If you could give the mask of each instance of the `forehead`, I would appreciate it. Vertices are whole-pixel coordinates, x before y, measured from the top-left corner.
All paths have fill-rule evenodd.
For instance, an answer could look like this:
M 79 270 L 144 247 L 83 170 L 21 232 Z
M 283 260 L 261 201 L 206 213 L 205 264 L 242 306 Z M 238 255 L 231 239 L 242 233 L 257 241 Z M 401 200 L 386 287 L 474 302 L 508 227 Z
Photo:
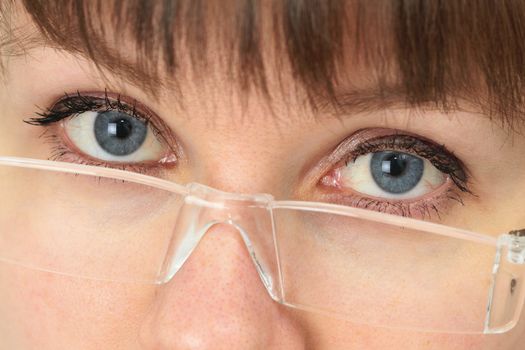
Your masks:
M 518 60 L 525 55 L 518 31 L 506 29 L 525 27 L 524 14 L 510 5 L 491 6 L 481 2 L 423 2 L 406 0 L 386 1 L 285 1 L 279 2 L 229 1 L 163 1 L 131 0 L 124 2 L 98 1 L 83 3 L 72 1 L 24 1 L 24 12 L 28 13 L 47 43 L 88 57 L 101 67 L 152 92 L 167 84 L 177 87 L 182 79 L 193 82 L 215 75 L 218 70 L 222 81 L 226 78 L 237 84 L 241 91 L 250 91 L 254 88 L 266 95 L 275 89 L 275 82 L 291 82 L 307 95 L 309 101 L 328 100 L 334 103 L 338 87 L 367 84 L 367 90 L 375 90 L 375 95 L 389 97 L 394 93 L 410 104 L 432 103 L 439 107 L 453 108 L 458 97 L 480 104 L 495 117 L 511 121 L 521 114 L 523 100 L 520 81 L 525 77 L 525 65 Z M 481 30 L 482 26 L 495 29 L 491 31 Z

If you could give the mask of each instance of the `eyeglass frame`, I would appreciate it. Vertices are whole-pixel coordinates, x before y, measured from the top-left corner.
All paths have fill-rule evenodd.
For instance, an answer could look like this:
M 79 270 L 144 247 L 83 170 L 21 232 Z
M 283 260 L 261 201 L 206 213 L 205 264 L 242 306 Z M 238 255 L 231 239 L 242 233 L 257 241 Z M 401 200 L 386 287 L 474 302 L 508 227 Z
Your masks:
M 496 247 L 496 254 L 492 272 L 492 278 L 483 334 L 494 334 L 505 333 L 514 327 L 518 321 L 525 301 L 525 229 L 513 230 L 496 237 L 426 221 L 337 204 L 308 201 L 286 200 L 275 200 L 271 194 L 263 193 L 247 194 L 222 191 L 205 185 L 193 182 L 183 185 L 163 179 L 147 175 L 119 169 L 49 160 L 36 159 L 20 157 L 0 156 L 0 166 L 8 166 L 114 179 L 143 185 L 183 196 L 185 203 L 195 204 L 206 208 L 227 209 L 224 201 L 246 201 L 269 210 L 273 220 L 272 209 L 290 209 L 348 216 L 354 218 L 421 231 L 442 236 L 488 245 Z M 254 256 L 252 255 L 259 276 L 271 298 L 278 303 L 291 307 L 326 314 L 326 312 L 290 304 L 284 300 L 284 290 L 279 290 L 280 295 L 276 294 Z M 498 281 L 499 267 L 504 264 L 514 264 L 521 268 L 520 279 L 513 277 L 509 280 Z M 502 286 L 510 281 L 510 294 L 516 294 L 511 304 L 493 306 L 494 296 L 502 292 Z M 496 326 L 497 318 L 509 308 L 514 309 L 514 314 L 508 323 Z M 165 278 L 155 281 L 156 285 L 168 283 L 182 265 L 174 271 L 167 271 Z M 213 194 L 219 201 L 210 201 L 204 198 L 203 194 Z M 243 235 L 243 231 L 232 222 L 228 222 L 232 224 Z M 33 269 L 56 273 L 58 272 L 29 267 Z M 282 279 L 282 272 L 278 265 L 279 278 Z M 329 315 L 345 319 L 339 315 L 329 313 Z M 501 261 L 502 255 L 506 255 L 506 260 Z M 0 261 L 11 262 L 0 257 Z M 271 228 L 275 236 L 275 227 Z M 248 243 L 244 236 L 244 244 Z M 211 225 L 203 230 L 208 230 Z M 503 286 L 503 291 L 507 288 Z

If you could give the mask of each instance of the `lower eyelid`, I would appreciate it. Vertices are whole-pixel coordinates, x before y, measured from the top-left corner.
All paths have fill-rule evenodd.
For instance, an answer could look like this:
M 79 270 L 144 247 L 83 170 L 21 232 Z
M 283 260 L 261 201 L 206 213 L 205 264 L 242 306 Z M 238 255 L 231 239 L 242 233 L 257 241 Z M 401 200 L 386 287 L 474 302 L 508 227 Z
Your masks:
M 445 178 L 444 182 L 436 188 L 431 188 L 429 192 L 421 196 L 412 198 L 400 199 L 377 197 L 359 192 L 350 187 L 342 186 L 341 179 L 341 166 L 346 166 L 346 162 L 343 165 L 337 166 L 320 180 L 317 184 L 317 193 L 321 192 L 321 201 L 382 212 L 424 220 L 434 219 L 435 218 L 440 219 L 442 214 L 446 214 L 452 206 L 458 204 L 463 205 L 462 197 L 465 193 L 454 182 L 451 176 L 444 174 Z
M 114 163 L 93 158 L 78 149 L 69 140 L 63 129 L 62 121 L 56 124 L 47 126 L 44 134 L 46 141 L 51 147 L 51 154 L 48 159 L 56 161 L 104 167 L 109 167 L 148 175 L 157 177 L 161 177 L 164 172 L 177 166 L 179 161 L 178 157 L 173 153 L 168 153 L 160 161 L 151 161 L 133 164 L 118 162 Z
M 414 200 L 388 200 L 381 198 L 366 196 L 360 193 L 353 191 L 349 191 L 345 193 L 328 188 L 323 188 L 320 201 L 381 212 L 424 220 L 440 219 L 442 215 L 451 210 L 451 207 L 458 204 L 463 205 L 462 194 L 452 182 L 449 178 L 437 191 Z

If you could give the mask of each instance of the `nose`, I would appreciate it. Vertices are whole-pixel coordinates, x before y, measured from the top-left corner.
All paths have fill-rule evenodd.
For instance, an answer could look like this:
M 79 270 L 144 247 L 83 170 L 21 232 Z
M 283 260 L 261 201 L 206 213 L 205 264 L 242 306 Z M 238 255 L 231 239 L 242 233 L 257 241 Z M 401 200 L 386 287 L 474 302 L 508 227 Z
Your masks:
M 217 224 L 210 228 L 183 266 L 169 282 L 159 287 L 150 310 L 141 328 L 140 337 L 141 345 L 147 349 L 304 349 L 304 337 L 301 329 L 285 307 L 273 301 L 267 292 L 261 280 L 238 231 L 232 226 L 225 224 Z

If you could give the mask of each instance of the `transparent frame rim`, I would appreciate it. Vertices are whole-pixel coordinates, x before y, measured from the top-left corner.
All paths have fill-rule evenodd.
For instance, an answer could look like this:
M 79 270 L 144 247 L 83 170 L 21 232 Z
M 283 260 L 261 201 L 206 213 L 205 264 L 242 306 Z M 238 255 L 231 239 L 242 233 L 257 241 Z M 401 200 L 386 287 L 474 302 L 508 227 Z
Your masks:
M 265 193 L 253 194 L 226 192 L 197 183 L 191 182 L 184 185 L 151 176 L 118 169 L 48 160 L 5 156 L 0 156 L 0 165 L 14 167 L 91 176 L 114 179 L 147 186 L 183 196 L 191 203 L 213 208 L 217 207 L 222 208 L 221 203 L 211 202 L 198 194 L 203 190 L 219 194 L 222 199 L 242 200 L 251 201 L 250 206 L 271 210 L 276 209 L 287 209 L 339 215 L 421 231 L 425 233 L 463 240 L 493 247 L 497 250 L 496 259 L 492 273 L 492 286 L 489 292 L 489 301 L 484 329 L 479 332 L 456 332 L 465 334 L 494 333 L 502 333 L 514 328 L 520 316 L 523 303 L 525 299 L 525 289 L 522 285 L 525 275 L 525 236 L 521 235 L 512 236 L 513 232 L 500 234 L 497 237 L 425 221 L 342 205 L 319 202 L 286 200 L 275 200 L 273 196 Z M 501 265 L 512 272 L 512 267 L 509 263 L 517 264 L 520 270 L 516 275 L 518 279 L 518 292 L 509 298 L 507 288 L 510 276 L 514 279 L 515 275 L 497 275 Z M 513 310 L 508 310 L 509 303 L 491 305 L 493 300 L 510 300 L 515 312 L 510 315 L 503 315 L 508 322 L 504 324 L 498 324 L 498 315 Z M 292 307 L 319 313 L 326 314 L 316 308 L 312 309 L 306 305 L 285 303 L 282 299 L 282 304 Z M 331 317 L 345 319 L 347 318 L 330 312 Z M 492 308 L 496 311 L 494 321 L 492 322 Z M 434 330 L 417 329 L 421 331 L 427 331 L 434 332 Z M 395 325 L 387 328 L 397 328 Z
M 370 221 L 394 225 L 435 234 L 493 246 L 497 246 L 498 238 L 493 236 L 421 220 L 342 205 L 321 202 L 286 200 L 275 200 L 272 195 L 264 193 L 250 194 L 226 192 L 209 187 L 212 191 L 221 193 L 225 198 L 238 199 L 249 199 L 255 202 L 260 203 L 261 207 L 266 207 L 270 209 L 291 209 L 335 214 L 364 219 Z M 191 182 L 184 185 L 151 176 L 118 169 L 48 160 L 44 160 L 18 157 L 0 156 L 0 165 L 20 167 L 101 177 L 127 181 L 183 195 L 192 195 L 192 188 L 196 186 L 203 187 L 208 187 L 204 185 Z

